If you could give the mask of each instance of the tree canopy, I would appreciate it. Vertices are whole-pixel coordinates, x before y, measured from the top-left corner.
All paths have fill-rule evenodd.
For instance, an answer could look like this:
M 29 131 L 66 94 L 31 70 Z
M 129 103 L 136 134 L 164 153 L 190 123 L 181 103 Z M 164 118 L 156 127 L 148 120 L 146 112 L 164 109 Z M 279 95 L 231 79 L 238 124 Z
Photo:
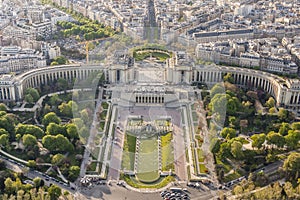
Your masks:
M 277 146 L 278 147 L 283 147 L 285 143 L 285 140 L 283 136 L 278 133 L 277 133 L 273 131 L 272 131 L 268 133 L 266 139 L 268 144 L 272 144 Z
M 37 101 L 38 101 L 38 100 L 40 97 L 40 95 L 37 89 L 33 88 L 27 88 L 25 91 L 25 100 L 29 103 L 33 103 Z M 30 101 L 32 102 L 29 102 Z
M 283 169 L 286 173 L 286 177 L 287 175 L 288 180 L 297 180 L 300 176 L 300 153 L 294 152 L 292 152 L 287 158 L 284 162 L 283 167 Z
M 53 112 L 49 112 L 51 113 L 48 113 L 43 117 L 42 122 L 45 127 L 46 127 L 52 122 L 58 124 L 62 123 L 61 122 L 61 119 Z
M 259 134 L 255 134 L 251 136 L 252 142 L 252 147 L 255 148 L 261 149 L 263 144 L 264 143 L 266 139 L 266 135 L 263 133 Z
M 236 137 L 236 130 L 232 128 L 225 127 L 220 133 L 221 136 L 226 139 L 231 139 L 235 137 Z

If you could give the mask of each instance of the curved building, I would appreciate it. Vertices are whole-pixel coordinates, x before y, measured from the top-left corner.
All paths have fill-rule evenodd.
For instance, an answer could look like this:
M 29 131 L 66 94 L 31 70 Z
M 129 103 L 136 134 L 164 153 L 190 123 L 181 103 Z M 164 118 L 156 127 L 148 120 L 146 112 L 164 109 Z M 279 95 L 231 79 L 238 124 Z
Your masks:
M 105 80 L 112 84 L 142 84 L 149 85 L 154 84 L 167 85 L 190 84 L 194 82 L 199 82 L 211 85 L 222 81 L 223 74 L 231 73 L 236 84 L 243 87 L 260 88 L 272 95 L 275 99 L 278 106 L 281 106 L 296 113 L 300 112 L 300 81 L 296 79 L 285 79 L 275 75 L 265 72 L 244 68 L 210 65 L 196 65 L 190 62 L 181 62 L 175 55 L 175 60 L 172 58 L 168 60 L 167 64 L 143 62 L 137 62 L 132 65 L 123 64 L 75 65 L 70 65 L 52 66 L 47 68 L 31 70 L 15 76 L 11 75 L 2 75 L 0 78 L 0 101 L 6 102 L 11 101 L 18 101 L 22 100 L 25 89 L 29 87 L 38 87 L 43 84 L 62 78 L 70 81 L 75 78 L 80 80 L 85 79 L 92 73 L 98 71 L 104 72 Z

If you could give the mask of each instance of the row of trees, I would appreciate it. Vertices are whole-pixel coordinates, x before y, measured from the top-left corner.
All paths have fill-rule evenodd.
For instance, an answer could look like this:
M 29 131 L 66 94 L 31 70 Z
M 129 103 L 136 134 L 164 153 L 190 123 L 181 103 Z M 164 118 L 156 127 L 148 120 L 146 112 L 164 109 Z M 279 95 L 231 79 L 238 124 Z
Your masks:
M 65 198 L 69 196 L 68 191 L 63 194 L 61 188 L 55 185 L 46 186 L 44 182 L 41 178 L 37 177 L 32 180 L 32 184 L 24 183 L 26 179 L 22 173 L 13 173 L 12 171 L 6 170 L 5 162 L 0 161 L 0 199 L 3 200 L 15 199 L 34 200 L 39 200 L 43 199 L 52 200 L 57 200 L 62 194 Z
M 104 27 L 104 25 L 96 22 L 82 19 L 81 18 L 78 22 L 78 23 L 62 21 L 57 22 L 58 26 L 63 29 L 61 32 L 62 33 L 64 37 L 76 36 L 78 35 L 83 36 L 85 40 L 91 40 L 99 38 L 108 37 L 109 37 L 115 34 L 115 31 L 110 27 Z
M 261 172 L 255 174 L 249 173 L 248 180 L 244 180 L 233 189 L 232 193 L 236 195 L 240 195 L 235 199 L 291 199 L 299 199 L 300 193 L 299 175 L 300 173 L 300 153 L 292 152 L 287 158 L 284 162 L 281 173 L 281 175 L 285 176 L 287 181 L 283 184 L 279 184 L 279 182 L 275 182 L 275 183 L 267 186 L 265 186 L 269 183 L 269 176 Z M 250 193 L 250 192 L 264 186 L 266 187 L 255 192 Z
M 52 60 L 50 65 L 52 66 L 57 65 L 61 65 L 68 64 L 69 63 L 68 59 L 63 56 L 59 56 L 57 57 Z

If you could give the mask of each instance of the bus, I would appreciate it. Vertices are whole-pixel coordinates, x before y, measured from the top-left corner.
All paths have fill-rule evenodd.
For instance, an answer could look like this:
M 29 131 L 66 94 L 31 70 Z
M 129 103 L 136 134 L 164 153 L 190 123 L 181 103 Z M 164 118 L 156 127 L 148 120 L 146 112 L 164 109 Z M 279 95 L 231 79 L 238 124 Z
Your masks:
M 182 192 L 184 190 L 182 188 L 176 187 L 171 187 L 170 190 L 174 192 Z

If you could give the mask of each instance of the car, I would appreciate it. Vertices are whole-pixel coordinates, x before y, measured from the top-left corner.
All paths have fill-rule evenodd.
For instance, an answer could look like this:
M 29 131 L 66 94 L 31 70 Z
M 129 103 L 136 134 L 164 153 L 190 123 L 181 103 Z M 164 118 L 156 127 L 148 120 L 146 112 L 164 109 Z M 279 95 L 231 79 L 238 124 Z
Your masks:
M 166 191 L 162 191 L 160 194 L 162 197 L 168 192 Z
M 164 197 L 170 196 L 170 192 L 167 191 L 163 196 Z
M 195 184 L 190 182 L 186 184 L 188 185 L 186 186 L 191 187 L 195 187 Z
M 70 188 L 73 190 L 75 190 L 75 188 L 73 187 Z

